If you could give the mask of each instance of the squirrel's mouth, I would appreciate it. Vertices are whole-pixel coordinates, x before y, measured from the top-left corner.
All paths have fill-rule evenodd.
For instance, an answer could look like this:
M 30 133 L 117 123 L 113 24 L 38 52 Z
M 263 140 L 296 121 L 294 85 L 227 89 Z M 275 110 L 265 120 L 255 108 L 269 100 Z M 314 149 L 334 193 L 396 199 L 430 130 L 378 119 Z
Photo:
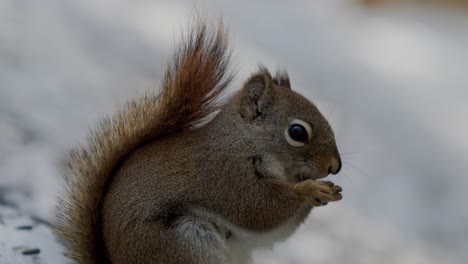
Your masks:
M 327 177 L 329 175 L 322 175 L 317 173 L 311 174 L 301 173 L 297 173 L 295 177 L 297 181 L 298 182 L 302 182 L 308 180 L 315 180 L 313 181 Z
M 329 174 L 319 168 L 313 164 L 309 164 L 305 163 L 307 164 L 296 164 L 290 172 L 291 177 L 292 176 L 291 180 L 296 182 L 297 183 L 302 182 L 308 180 L 318 180 L 327 177 Z

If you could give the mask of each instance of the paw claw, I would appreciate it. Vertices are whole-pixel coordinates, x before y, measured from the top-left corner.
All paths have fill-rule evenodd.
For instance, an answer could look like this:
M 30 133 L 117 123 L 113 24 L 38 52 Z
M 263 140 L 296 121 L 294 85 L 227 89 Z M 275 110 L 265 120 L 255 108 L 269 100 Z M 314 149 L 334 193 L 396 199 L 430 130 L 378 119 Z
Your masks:
M 297 184 L 295 190 L 303 197 L 305 202 L 313 206 L 323 206 L 328 204 L 328 202 L 337 201 L 342 199 L 342 195 L 340 193 L 343 189 L 339 186 L 335 185 L 329 181 L 304 181 L 304 182 Z
M 338 193 L 342 191 L 342 188 L 340 186 L 336 185 L 332 187 L 332 192 L 333 194 Z
M 338 201 L 342 199 L 343 198 L 342 194 L 338 193 L 334 194 L 332 197 L 332 201 Z
M 332 187 L 334 186 L 334 183 L 330 181 L 323 181 L 321 182 L 327 186 Z

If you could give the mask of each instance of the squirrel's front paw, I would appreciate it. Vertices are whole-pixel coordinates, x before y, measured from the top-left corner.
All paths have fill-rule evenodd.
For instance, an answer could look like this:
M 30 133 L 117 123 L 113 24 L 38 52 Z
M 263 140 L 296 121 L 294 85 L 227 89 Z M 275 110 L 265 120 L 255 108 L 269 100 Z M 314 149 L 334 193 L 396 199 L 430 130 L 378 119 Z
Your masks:
M 304 202 L 313 206 L 323 206 L 328 204 L 328 202 L 337 201 L 343 199 L 341 194 L 342 188 L 329 181 L 320 181 L 306 180 L 295 185 L 295 190 L 304 200 Z

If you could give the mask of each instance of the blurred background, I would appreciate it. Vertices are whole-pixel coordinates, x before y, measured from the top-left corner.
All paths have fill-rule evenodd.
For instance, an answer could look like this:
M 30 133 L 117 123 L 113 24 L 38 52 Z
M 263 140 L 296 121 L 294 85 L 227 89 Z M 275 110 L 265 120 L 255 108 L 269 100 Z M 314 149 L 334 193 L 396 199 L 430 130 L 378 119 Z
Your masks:
M 231 89 L 236 90 L 260 62 L 273 71 L 277 68 L 288 69 L 293 88 L 315 102 L 333 126 L 344 163 L 343 171 L 331 179 L 344 188 L 344 200 L 316 210 L 293 237 L 271 249 L 254 253 L 255 263 L 465 263 L 468 258 L 468 175 L 465 168 L 468 158 L 468 1 L 458 0 L 326 0 L 304 1 L 242 1 L 56 0 L 31 1 L 25 0 L 0 0 L 0 206 L 19 209 L 23 214 L 53 222 L 53 204 L 60 186 L 60 162 L 69 148 L 83 140 L 90 126 L 122 105 L 128 98 L 137 96 L 150 89 L 158 89 L 165 64 L 194 9 L 202 9 L 216 17 L 221 14 L 230 28 L 234 51 L 234 64 L 238 73 Z M 26 240 L 5 226 L 0 229 L 0 243 L 8 256 L 10 248 L 24 243 L 34 247 L 42 246 L 42 263 L 62 263 L 56 243 L 43 237 Z

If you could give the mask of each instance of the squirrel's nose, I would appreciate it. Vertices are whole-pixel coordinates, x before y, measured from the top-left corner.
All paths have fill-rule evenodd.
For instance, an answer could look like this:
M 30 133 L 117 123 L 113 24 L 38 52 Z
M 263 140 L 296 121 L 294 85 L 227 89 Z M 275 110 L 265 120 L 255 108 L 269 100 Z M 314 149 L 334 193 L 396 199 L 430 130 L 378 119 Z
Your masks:
M 328 171 L 329 174 L 334 174 L 334 175 L 338 173 L 341 169 L 342 163 L 340 158 L 339 156 L 337 157 L 332 157 L 329 164 Z

